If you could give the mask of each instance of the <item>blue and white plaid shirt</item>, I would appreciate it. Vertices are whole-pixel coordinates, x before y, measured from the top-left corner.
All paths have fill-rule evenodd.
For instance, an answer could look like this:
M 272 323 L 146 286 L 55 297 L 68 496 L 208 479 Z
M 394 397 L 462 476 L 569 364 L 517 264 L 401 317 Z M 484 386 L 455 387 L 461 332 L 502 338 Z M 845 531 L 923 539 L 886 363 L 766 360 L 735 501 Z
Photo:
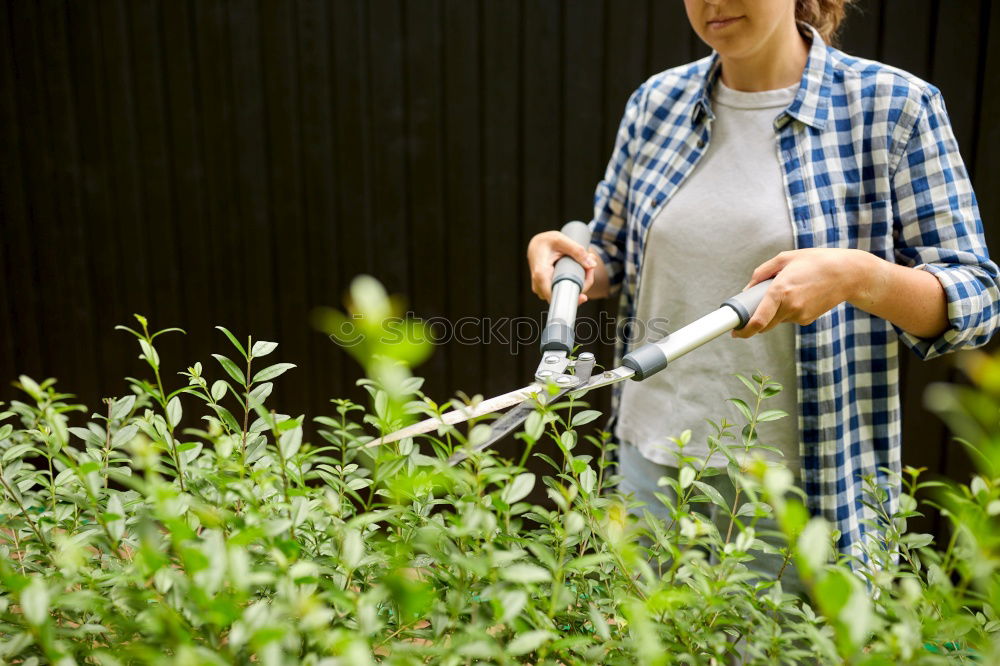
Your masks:
M 796 333 L 802 482 L 811 511 L 832 521 L 840 533 L 841 552 L 858 554 L 874 512 L 863 504 L 863 476 L 873 476 L 889 493 L 888 510 L 897 509 L 899 488 L 881 469 L 901 470 L 901 418 L 899 392 L 898 349 L 900 340 L 924 359 L 986 343 L 1000 322 L 998 268 L 988 257 L 978 207 L 939 90 L 909 74 L 879 63 L 858 59 L 827 46 L 815 30 L 796 100 L 775 119 L 774 130 L 797 247 L 861 248 L 890 261 L 932 272 L 945 289 L 950 328 L 937 339 L 920 339 L 844 302 Z M 592 242 L 608 269 L 613 289 L 620 288 L 620 315 L 627 318 L 634 316 L 647 234 L 654 217 L 692 171 L 710 139 L 713 116 L 710 102 L 721 64 L 717 55 L 657 74 L 642 84 L 629 99 L 606 174 L 596 191 Z M 628 340 L 619 342 L 618 357 L 627 352 Z

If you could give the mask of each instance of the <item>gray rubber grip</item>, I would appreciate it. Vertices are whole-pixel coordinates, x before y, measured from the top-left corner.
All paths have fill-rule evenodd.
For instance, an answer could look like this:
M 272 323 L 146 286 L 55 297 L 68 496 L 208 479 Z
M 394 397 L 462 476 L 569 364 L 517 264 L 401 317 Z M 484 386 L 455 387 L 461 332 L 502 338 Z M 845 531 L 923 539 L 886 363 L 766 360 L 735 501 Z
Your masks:
M 542 333 L 541 340 L 541 351 L 564 351 L 570 354 L 573 350 L 574 338 L 574 332 L 570 327 L 559 321 L 555 321 L 546 326 Z
M 744 327 L 752 316 L 761 302 L 768 288 L 773 281 L 773 278 L 764 281 L 747 290 L 728 299 L 721 306 L 728 306 L 736 312 L 740 320 L 740 324 L 737 329 Z
M 657 345 L 649 343 L 625 355 L 622 360 L 622 365 L 636 372 L 632 379 L 640 381 L 659 372 L 667 367 L 668 362 L 666 357 Z
M 584 283 L 585 270 L 576 260 L 568 256 L 564 256 L 557 261 L 553 275 L 552 286 L 561 280 L 568 279 L 576 283 L 582 291 Z M 562 227 L 561 232 L 586 249 L 590 243 L 591 233 L 587 224 L 579 221 L 570 221 Z

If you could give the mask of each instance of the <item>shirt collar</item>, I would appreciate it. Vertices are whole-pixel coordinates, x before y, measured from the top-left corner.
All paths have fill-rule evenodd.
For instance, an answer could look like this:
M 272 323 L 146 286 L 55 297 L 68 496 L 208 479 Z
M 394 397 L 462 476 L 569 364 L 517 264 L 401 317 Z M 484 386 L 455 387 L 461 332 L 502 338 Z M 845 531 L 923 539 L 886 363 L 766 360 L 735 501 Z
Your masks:
M 817 129 L 823 129 L 828 119 L 832 76 L 832 65 L 828 48 L 818 31 L 808 24 L 801 23 L 802 29 L 808 29 L 812 35 L 812 40 L 807 61 L 795 99 L 775 120 L 775 129 L 780 129 L 792 118 Z M 715 119 L 711 106 L 712 93 L 721 71 L 721 61 L 717 52 L 712 53 L 704 83 L 694 101 L 691 120 L 697 123 L 703 113 L 709 120 Z

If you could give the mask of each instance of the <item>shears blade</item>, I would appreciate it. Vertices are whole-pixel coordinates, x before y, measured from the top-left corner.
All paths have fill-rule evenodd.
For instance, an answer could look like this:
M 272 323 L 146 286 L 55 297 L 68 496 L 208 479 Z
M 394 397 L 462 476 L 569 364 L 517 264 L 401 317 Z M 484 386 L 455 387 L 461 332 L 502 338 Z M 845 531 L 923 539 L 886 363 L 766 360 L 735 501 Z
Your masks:
M 536 382 L 526 386 L 482 401 L 478 403 L 451 410 L 439 416 L 434 416 L 366 443 L 363 448 L 371 448 L 403 439 L 430 432 L 449 425 L 453 425 L 502 411 L 527 400 L 545 390 L 545 385 Z

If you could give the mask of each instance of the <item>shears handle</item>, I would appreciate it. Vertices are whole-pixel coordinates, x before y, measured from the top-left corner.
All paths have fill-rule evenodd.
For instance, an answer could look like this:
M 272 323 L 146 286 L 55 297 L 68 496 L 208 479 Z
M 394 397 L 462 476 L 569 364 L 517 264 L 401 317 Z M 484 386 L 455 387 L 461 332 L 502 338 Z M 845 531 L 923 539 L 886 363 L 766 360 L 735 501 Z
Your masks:
M 745 326 L 756 310 L 774 278 L 764 281 L 747 290 L 728 299 L 716 310 L 672 333 L 663 339 L 645 344 L 626 355 L 622 361 L 622 365 L 634 371 L 633 379 L 640 381 L 666 368 L 669 363 L 692 350 L 718 337 L 724 333 Z
M 541 336 L 541 352 L 560 351 L 571 352 L 574 344 L 574 328 L 579 297 L 584 285 L 585 269 L 570 256 L 564 256 L 556 262 L 552 284 L 552 291 L 546 324 Z M 591 234 L 588 224 L 578 221 L 570 221 L 562 227 L 561 232 L 585 248 L 589 246 Z

